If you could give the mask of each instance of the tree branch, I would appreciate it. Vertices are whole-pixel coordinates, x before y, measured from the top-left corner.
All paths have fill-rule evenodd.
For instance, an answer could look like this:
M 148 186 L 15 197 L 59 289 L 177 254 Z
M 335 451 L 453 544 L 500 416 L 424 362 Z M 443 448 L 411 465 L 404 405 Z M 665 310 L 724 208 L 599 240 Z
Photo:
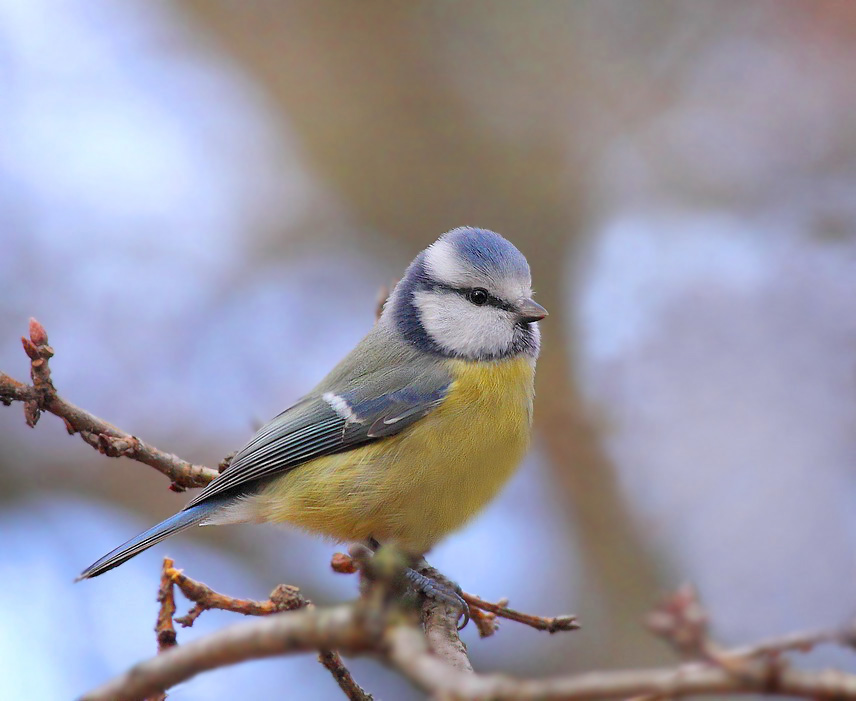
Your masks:
M 460 638 L 457 627 L 458 611 L 444 603 L 427 598 L 423 601 L 422 614 L 425 642 L 433 654 L 451 668 L 464 673 L 473 673 L 473 668 L 468 656 L 466 647 Z
M 520 680 L 501 675 L 479 675 L 457 665 L 434 646 L 416 624 L 404 622 L 393 608 L 374 608 L 365 600 L 329 609 L 310 609 L 281 613 L 231 627 L 184 646 L 172 648 L 151 659 L 134 666 L 131 670 L 83 697 L 84 701 L 135 700 L 160 692 L 203 671 L 251 659 L 334 648 L 353 654 L 371 654 L 398 671 L 420 688 L 438 698 L 464 700 L 489 699 L 605 699 L 637 696 L 671 697 L 698 694 L 736 694 L 761 693 L 770 695 L 847 700 L 856 699 L 856 676 L 835 670 L 805 671 L 789 668 L 779 655 L 793 648 L 794 635 L 780 640 L 778 647 L 768 640 L 760 654 L 755 646 L 723 653 L 728 660 L 742 657 L 740 667 L 724 667 L 710 661 L 685 663 L 669 668 L 595 672 L 535 680 Z M 842 636 L 811 634 L 811 641 L 843 641 Z M 455 612 L 449 612 L 444 630 L 454 637 Z
M 508 602 L 504 599 L 497 603 L 492 603 L 472 594 L 461 592 L 461 597 L 471 606 L 471 617 L 478 628 L 481 637 L 488 637 L 494 634 L 499 626 L 495 618 L 499 617 L 518 622 L 536 629 L 553 633 L 580 629 L 576 616 L 568 615 L 553 617 L 543 617 L 517 611 L 506 606 Z M 359 570 L 359 564 L 349 555 L 342 553 L 335 553 L 331 560 L 331 568 L 336 572 L 342 574 L 353 574 Z
M 580 628 L 576 616 L 568 615 L 553 617 L 542 617 L 517 611 L 506 606 L 508 600 L 503 600 L 495 604 L 484 600 L 475 595 L 463 592 L 462 597 L 470 606 L 493 614 L 499 617 L 515 621 L 539 630 L 546 631 L 552 634 L 557 632 L 577 630 Z
M 157 599 L 160 604 L 155 627 L 158 654 L 177 645 L 176 634 L 173 621 L 176 610 L 174 591 L 174 585 L 169 576 L 168 568 L 172 566 L 172 561 L 168 558 L 164 558 Z M 165 701 L 167 695 L 163 692 L 159 692 L 145 699 L 148 701 Z
M 235 612 L 250 616 L 263 616 L 284 611 L 291 611 L 306 607 L 313 607 L 312 603 L 302 595 L 297 587 L 283 584 L 278 586 L 271 592 L 269 600 L 262 602 L 238 599 L 218 593 L 203 583 L 186 576 L 181 570 L 175 568 L 172 559 L 164 558 L 161 593 L 166 585 L 178 586 L 186 598 L 195 603 L 187 615 L 174 619 L 184 627 L 190 627 L 203 612 L 213 608 Z M 359 686 L 337 652 L 332 650 L 320 650 L 318 660 L 333 676 L 335 680 L 347 697 L 353 701 L 371 701 L 372 697 Z M 159 642 L 160 638 L 161 621 L 164 614 L 163 608 L 158 620 Z M 175 641 L 175 634 L 170 618 L 169 627 Z M 173 601 L 170 616 L 175 614 L 175 605 Z
M 750 678 L 735 675 L 724 669 L 700 663 L 686 664 L 670 668 L 585 673 L 541 680 L 518 680 L 506 676 L 468 674 L 451 668 L 429 652 L 423 636 L 413 629 L 400 626 L 388 631 L 386 639 L 390 663 L 421 689 L 446 699 L 466 700 L 489 699 L 495 700 L 602 699 L 620 698 L 645 694 L 670 698 L 698 694 L 742 694 L 753 693 L 810 698 L 856 699 L 856 676 L 838 671 L 807 672 L 755 662 L 755 675 Z
M 351 701 L 374 701 L 374 697 L 363 689 L 354 679 L 352 675 L 345 665 L 339 653 L 333 650 L 321 650 L 318 655 L 318 660 L 331 674 L 347 698 Z
M 163 691 L 202 672 L 252 659 L 259 659 L 287 653 L 306 652 L 334 648 L 353 653 L 365 652 L 373 643 L 370 634 L 371 627 L 364 624 L 361 610 L 352 605 L 326 609 L 304 609 L 297 611 L 280 613 L 231 626 L 198 640 L 172 648 L 164 653 L 135 665 L 125 673 L 83 696 L 81 701 L 134 701 Z
M 164 572 L 171 582 L 178 586 L 184 596 L 195 603 L 189 615 L 175 619 L 184 627 L 190 627 L 199 615 L 206 610 L 213 609 L 227 610 L 249 616 L 263 616 L 282 611 L 294 610 L 307 606 L 310 602 L 301 595 L 298 588 L 290 585 L 280 585 L 272 591 L 268 600 L 263 602 L 239 599 L 220 594 L 203 583 L 186 576 L 183 571 L 173 567 L 172 561 L 167 558 L 164 562 Z
M 176 633 L 173 622 L 176 611 L 176 605 L 174 595 L 174 583 L 169 572 L 173 563 L 171 559 L 165 558 L 163 563 L 162 574 L 157 599 L 160 605 L 155 628 L 158 653 L 163 652 L 177 644 Z
M 31 360 L 31 371 L 32 385 L 23 384 L 4 373 L 0 372 L 0 402 L 8 406 L 13 402 L 23 402 L 26 421 L 29 426 L 34 428 L 44 410 L 63 419 L 69 435 L 78 433 L 84 441 L 103 454 L 112 457 L 127 457 L 150 466 L 167 476 L 172 482 L 172 489 L 182 492 L 185 488 L 206 486 L 219 472 L 201 465 L 193 464 L 154 447 L 63 399 L 57 393 L 52 381 L 48 361 L 55 353 L 49 345 L 46 332 L 38 321 L 30 319 L 29 338 L 22 337 L 23 348 Z

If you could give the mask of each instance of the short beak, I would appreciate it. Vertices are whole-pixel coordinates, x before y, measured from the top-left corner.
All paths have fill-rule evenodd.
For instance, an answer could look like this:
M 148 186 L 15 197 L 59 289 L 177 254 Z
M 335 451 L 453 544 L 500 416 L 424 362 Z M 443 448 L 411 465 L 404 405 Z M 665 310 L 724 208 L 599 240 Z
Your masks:
M 546 309 L 530 298 L 517 301 L 516 309 L 521 321 L 526 323 L 538 321 L 549 315 Z

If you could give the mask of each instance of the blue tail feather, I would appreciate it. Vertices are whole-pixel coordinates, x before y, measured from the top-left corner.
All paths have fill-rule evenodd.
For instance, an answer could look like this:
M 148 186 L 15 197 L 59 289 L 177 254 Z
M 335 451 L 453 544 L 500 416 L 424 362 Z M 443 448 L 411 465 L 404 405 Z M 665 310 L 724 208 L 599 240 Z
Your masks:
M 198 504 L 179 512 L 131 539 L 104 556 L 84 570 L 75 581 L 94 577 L 122 564 L 133 557 L 170 536 L 200 523 L 205 520 L 215 511 L 231 500 L 231 498 L 215 498 Z

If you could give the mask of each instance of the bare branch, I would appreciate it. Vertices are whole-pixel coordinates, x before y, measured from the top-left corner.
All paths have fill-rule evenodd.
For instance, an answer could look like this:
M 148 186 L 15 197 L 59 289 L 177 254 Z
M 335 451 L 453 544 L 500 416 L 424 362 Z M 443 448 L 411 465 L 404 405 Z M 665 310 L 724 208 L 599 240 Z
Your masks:
M 322 650 L 318 655 L 318 660 L 332 675 L 342 691 L 350 701 L 373 701 L 374 697 L 357 684 L 350 672 L 347 668 L 338 652 L 330 650 Z
M 471 594 L 462 591 L 461 595 L 471 608 L 471 616 L 478 628 L 481 637 L 488 637 L 497 631 L 496 617 L 506 618 L 552 634 L 556 632 L 576 630 L 580 628 L 575 616 L 569 615 L 554 617 L 543 617 L 517 611 L 507 607 L 507 600 L 503 600 L 497 603 L 493 603 Z M 343 574 L 351 574 L 359 571 L 359 564 L 352 556 L 342 553 L 335 553 L 331 560 L 331 567 L 335 572 Z
M 203 583 L 186 576 L 181 570 L 174 568 L 172 560 L 164 558 L 164 577 L 169 583 L 178 586 L 186 598 L 195 603 L 187 615 L 174 619 L 184 627 L 192 626 L 201 613 L 212 608 L 231 611 L 245 615 L 260 616 L 307 607 L 312 607 L 312 603 L 302 595 L 297 587 L 283 584 L 276 587 L 271 593 L 268 601 L 261 602 L 238 599 L 218 593 Z M 322 650 L 318 656 L 319 662 L 330 671 L 337 683 L 351 701 L 369 701 L 373 698 L 358 685 L 337 652 L 330 650 Z M 175 609 L 174 603 L 172 610 L 174 615 Z
M 173 563 L 171 559 L 165 558 L 163 564 L 159 590 L 157 599 L 160 605 L 155 628 L 158 652 L 162 652 L 176 645 L 176 632 L 172 621 L 176 611 L 173 583 L 170 573 Z
M 456 670 L 467 673 L 473 673 L 473 668 L 468 656 L 466 648 L 460 638 L 457 627 L 458 611 L 444 603 L 426 598 L 423 603 L 422 614 L 424 629 L 424 635 L 428 646 L 434 655 L 445 662 L 448 666 Z
M 260 616 L 304 607 L 309 603 L 299 592 L 298 588 L 288 585 L 279 585 L 271 594 L 269 600 L 262 602 L 238 599 L 218 593 L 203 583 L 188 577 L 179 569 L 173 568 L 171 560 L 165 572 L 170 581 L 178 586 L 184 596 L 196 604 L 188 615 L 175 620 L 185 627 L 189 627 L 203 611 L 211 609 L 227 610 L 249 616 Z
M 165 558 L 163 564 L 157 599 L 160 604 L 155 628 L 158 654 L 177 645 L 176 636 L 173 620 L 176 609 L 174 594 L 174 586 L 168 571 L 172 566 L 172 560 Z M 158 692 L 146 699 L 146 701 L 165 701 L 166 697 L 165 692 Z
M 420 688 L 445 699 L 467 700 L 486 699 L 500 700 L 553 699 L 612 699 L 645 694 L 669 698 L 694 694 L 736 694 L 761 693 L 810 698 L 856 699 L 856 676 L 838 671 L 807 672 L 756 663 L 758 673 L 749 678 L 737 676 L 724 669 L 700 663 L 686 664 L 670 668 L 618 671 L 594 672 L 540 680 L 519 680 L 500 675 L 475 675 L 451 668 L 431 653 L 424 638 L 417 630 L 401 626 L 388 630 L 386 640 L 390 663 Z
M 23 402 L 26 421 L 32 428 L 36 425 L 42 412 L 47 411 L 63 419 L 69 434 L 79 433 L 82 439 L 101 453 L 110 457 L 127 457 L 150 466 L 167 476 L 172 482 L 173 490 L 182 491 L 186 488 L 206 486 L 219 472 L 204 466 L 190 463 L 147 444 L 138 438 L 116 427 L 67 401 L 58 395 L 52 383 L 48 361 L 55 353 L 47 343 L 47 335 L 43 327 L 34 319 L 30 320 L 30 338 L 21 338 L 25 351 L 30 358 L 32 385 L 22 384 L 0 371 L 0 403 L 9 405 L 13 402 Z
M 280 613 L 231 626 L 203 638 L 174 648 L 131 667 L 128 671 L 82 697 L 82 701 L 135 701 L 165 690 L 202 672 L 252 659 L 259 659 L 284 654 L 314 651 L 333 648 L 353 653 L 365 652 L 375 643 L 368 634 L 372 627 L 364 624 L 362 610 L 350 605 L 327 609 L 304 609 L 297 611 Z
M 778 655 L 790 651 L 806 653 L 823 644 L 833 644 L 853 648 L 856 640 L 856 626 L 851 625 L 840 630 L 821 630 L 796 633 L 774 638 L 767 639 L 751 645 L 731 650 L 730 655 L 742 657 L 756 657 L 766 655 Z
M 547 631 L 551 634 L 556 632 L 578 630 L 580 627 L 575 616 L 571 615 L 566 615 L 555 617 L 544 617 L 523 613 L 507 607 L 505 600 L 495 604 L 484 600 L 475 595 L 464 592 L 462 596 L 471 607 L 492 613 L 496 616 L 518 622 L 539 630 Z
M 297 652 L 322 651 L 320 658 L 328 669 L 345 670 L 337 656 L 324 651 L 336 649 L 352 654 L 370 654 L 376 656 L 430 694 L 442 699 L 599 699 L 637 697 L 648 699 L 703 694 L 731 695 L 753 693 L 783 696 L 856 700 L 856 676 L 835 670 L 816 672 L 791 669 L 781 657 L 781 653 L 828 641 L 850 645 L 853 632 L 815 633 L 789 636 L 755 646 L 727 651 L 714 647 L 705 634 L 690 639 L 707 641 L 695 649 L 716 651 L 711 658 L 667 668 L 583 673 L 540 680 L 520 680 L 500 675 L 475 675 L 455 630 L 457 612 L 435 602 L 428 602 L 423 609 L 425 631 L 398 614 L 396 604 L 377 591 L 352 604 L 331 609 L 314 609 L 308 604 L 298 611 L 281 613 L 224 630 L 190 644 L 169 649 L 84 697 L 88 699 L 141 699 L 204 671 L 250 659 Z M 676 623 L 674 630 L 683 630 L 687 618 L 706 621 L 706 615 L 686 588 L 668 600 Z M 348 675 L 340 684 L 350 698 L 364 701 L 368 698 Z M 369 582 L 377 589 L 383 579 Z M 679 606 L 695 612 L 688 617 Z M 169 571 L 170 582 L 177 575 Z M 226 607 L 238 611 L 240 606 Z

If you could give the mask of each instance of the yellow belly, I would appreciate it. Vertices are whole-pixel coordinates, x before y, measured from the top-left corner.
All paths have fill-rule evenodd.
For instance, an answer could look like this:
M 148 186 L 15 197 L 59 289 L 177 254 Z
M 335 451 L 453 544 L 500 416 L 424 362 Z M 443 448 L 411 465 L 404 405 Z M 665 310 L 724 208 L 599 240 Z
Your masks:
M 262 521 L 286 522 L 342 541 L 358 541 L 373 537 L 382 542 L 395 542 L 415 553 L 423 553 L 445 535 L 461 526 L 495 496 L 523 457 L 528 445 L 532 411 L 534 364 L 527 357 L 487 363 L 449 361 L 455 379 L 443 404 L 401 433 L 347 452 L 317 459 L 288 472 L 268 486 L 248 504 Z

